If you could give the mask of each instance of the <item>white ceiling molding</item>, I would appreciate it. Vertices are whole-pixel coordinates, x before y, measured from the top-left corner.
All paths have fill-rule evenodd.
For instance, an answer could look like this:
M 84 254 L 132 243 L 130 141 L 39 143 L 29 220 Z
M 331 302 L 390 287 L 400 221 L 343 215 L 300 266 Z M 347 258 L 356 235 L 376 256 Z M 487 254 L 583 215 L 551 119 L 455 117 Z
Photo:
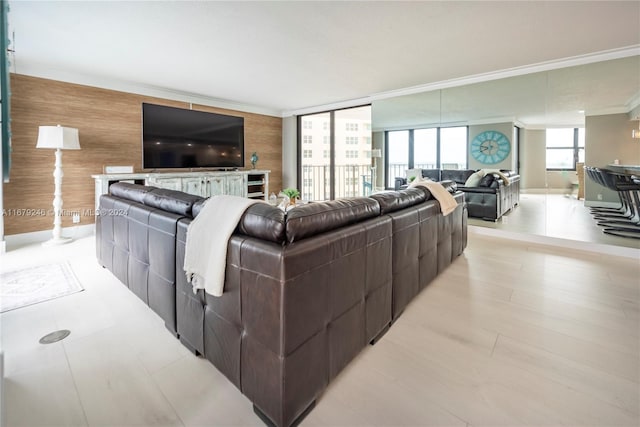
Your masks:
M 184 102 L 250 113 L 260 114 L 278 117 L 282 117 L 282 112 L 276 109 L 239 103 L 233 101 L 159 87 L 138 82 L 126 81 L 102 76 L 86 75 L 38 65 L 20 65 L 19 74 L 77 84 L 111 90 Z
M 465 123 L 470 126 L 483 125 L 491 124 L 510 123 L 516 125 L 515 117 L 510 116 L 508 117 L 498 117 L 488 118 L 480 120 L 473 120 Z
M 317 113 L 336 109 L 347 108 L 371 103 L 376 100 L 381 100 L 400 96 L 409 95 L 478 83 L 535 73 L 576 66 L 640 55 L 640 44 L 630 46 L 555 60 L 519 67 L 485 73 L 405 88 L 382 92 L 373 94 L 368 97 L 301 109 L 283 112 L 282 117 Z
M 365 105 L 371 104 L 374 99 L 368 96 L 367 97 L 348 100 L 341 101 L 329 104 L 326 104 L 319 106 L 308 107 L 306 108 L 282 112 L 282 117 L 286 117 L 302 115 L 319 113 L 329 111 L 342 109 L 355 107 Z
M 637 109 L 640 105 L 640 91 L 636 92 L 626 104 L 628 111 L 631 111 Z
M 599 116 L 604 115 L 621 114 L 625 114 L 629 113 L 629 109 L 625 107 L 613 107 L 611 108 L 606 108 L 588 111 L 585 111 L 585 117 L 588 116 Z
M 512 123 L 520 127 L 525 127 L 522 123 L 515 120 L 515 117 L 511 116 L 507 117 L 496 117 L 479 120 L 462 121 L 440 122 L 428 122 L 416 124 L 412 124 L 408 126 L 389 127 L 381 128 L 372 128 L 374 132 L 386 131 L 386 130 L 390 131 L 407 130 L 408 128 L 415 129 L 427 129 L 437 127 L 447 127 L 470 126 L 503 123 Z

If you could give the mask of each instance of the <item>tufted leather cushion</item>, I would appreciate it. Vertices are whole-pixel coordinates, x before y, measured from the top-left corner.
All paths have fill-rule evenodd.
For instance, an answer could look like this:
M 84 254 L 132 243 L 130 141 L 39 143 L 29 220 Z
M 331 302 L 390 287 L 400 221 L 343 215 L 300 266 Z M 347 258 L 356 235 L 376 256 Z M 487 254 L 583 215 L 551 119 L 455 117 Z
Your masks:
M 246 210 L 238 225 L 238 231 L 242 234 L 278 243 L 285 242 L 286 230 L 285 214 L 280 208 L 264 203 L 259 203 L 251 206 Z
M 142 203 L 149 207 L 153 207 L 181 215 L 191 216 L 193 204 L 198 200 L 202 200 L 202 197 L 188 194 L 180 191 L 171 190 L 167 189 L 155 188 L 144 195 Z
M 364 220 L 376 216 L 380 215 L 380 207 L 377 201 L 371 198 L 359 197 L 358 198 L 344 199 L 314 203 L 310 203 L 293 209 L 287 213 L 286 224 L 286 238 L 289 243 L 301 240 L 305 238 Z
M 118 182 L 113 184 L 109 187 L 109 191 L 112 196 L 134 201 L 140 203 L 142 203 L 144 197 L 149 191 L 157 189 L 155 187 L 129 183 L 125 182 Z
M 384 214 L 406 208 L 423 202 L 431 197 L 430 193 L 425 187 L 417 187 L 399 191 L 397 191 L 380 193 L 372 195 L 371 198 L 376 200 L 379 204 L 381 213 Z

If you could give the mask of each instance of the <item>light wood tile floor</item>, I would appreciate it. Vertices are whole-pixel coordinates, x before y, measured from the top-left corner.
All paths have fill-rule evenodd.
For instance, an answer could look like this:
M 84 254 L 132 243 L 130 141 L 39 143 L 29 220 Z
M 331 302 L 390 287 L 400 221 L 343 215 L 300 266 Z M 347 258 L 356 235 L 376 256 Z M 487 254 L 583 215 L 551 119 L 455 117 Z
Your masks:
M 640 245 L 640 239 L 633 239 L 604 234 L 590 213 L 590 209 L 584 205 L 584 200 L 577 200 L 573 195 L 551 194 L 521 193 L 519 206 L 505 214 L 500 220 L 494 222 L 473 218 L 468 219 L 470 225 L 512 232 L 543 236 L 585 242 L 639 249 Z
M 418 296 L 378 344 L 366 348 L 331 384 L 302 425 L 311 426 L 636 426 L 640 425 L 640 266 L 638 260 L 595 254 L 471 234 L 467 251 Z M 5 407 L 3 413 L 6 426 L 102 425 L 181 426 L 261 425 L 248 400 L 206 361 L 189 353 L 170 335 L 158 317 L 95 261 L 93 238 L 83 238 L 61 248 L 24 247 L 3 255 L 1 268 L 8 269 L 45 261 L 68 260 L 86 291 L 0 315 L 1 344 L 5 355 Z M 38 338 L 61 327 L 73 331 L 67 339 L 52 345 L 38 345 Z

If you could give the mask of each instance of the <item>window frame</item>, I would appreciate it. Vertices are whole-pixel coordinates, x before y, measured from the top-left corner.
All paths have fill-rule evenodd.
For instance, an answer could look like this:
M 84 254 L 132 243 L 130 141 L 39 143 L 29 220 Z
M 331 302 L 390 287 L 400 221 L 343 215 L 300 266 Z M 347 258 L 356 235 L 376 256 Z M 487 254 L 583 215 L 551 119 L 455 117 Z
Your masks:
M 549 129 L 545 129 L 545 171 L 576 171 L 577 165 L 579 161 L 580 154 L 580 150 L 585 150 L 585 147 L 579 147 L 579 130 L 584 128 L 574 127 L 573 130 L 573 144 L 570 146 L 547 147 L 546 132 Z M 569 150 L 569 149 L 573 150 L 573 164 L 572 168 L 551 168 L 547 167 L 546 159 L 548 150 Z
M 329 130 L 328 140 L 323 139 L 323 144 L 329 144 L 329 151 L 328 178 L 325 178 L 325 193 L 329 195 L 329 198 L 324 200 L 334 200 L 336 197 L 336 147 L 338 143 L 336 140 L 336 113 L 347 110 L 365 107 L 371 108 L 373 104 L 364 104 L 355 106 L 317 112 L 296 116 L 296 134 L 297 144 L 296 163 L 297 173 L 296 184 L 298 188 L 302 188 L 303 164 L 303 160 L 310 157 L 303 157 L 304 149 L 302 139 L 304 130 L 304 117 L 322 114 L 329 114 L 328 121 L 323 122 L 323 130 Z M 359 132 L 359 128 L 358 123 L 352 123 L 346 122 L 345 132 Z M 354 159 L 361 158 L 359 149 L 356 149 L 356 155 Z M 373 141 L 372 134 L 369 130 L 371 144 Z M 357 146 L 361 145 L 360 141 Z
M 407 169 L 414 169 L 415 164 L 414 160 L 414 147 L 415 143 L 414 138 L 414 132 L 423 129 L 436 129 L 436 169 L 442 169 L 441 154 L 441 145 L 442 141 L 441 136 L 441 129 L 455 127 L 466 128 L 466 151 L 465 156 L 466 168 L 469 164 L 469 126 L 445 126 L 418 128 L 394 129 L 384 131 L 384 147 L 385 151 L 384 172 L 385 187 L 392 190 L 393 186 L 386 184 L 394 184 L 389 181 L 389 137 L 389 133 L 394 132 L 408 131 L 408 155 L 407 157 L 408 165 Z

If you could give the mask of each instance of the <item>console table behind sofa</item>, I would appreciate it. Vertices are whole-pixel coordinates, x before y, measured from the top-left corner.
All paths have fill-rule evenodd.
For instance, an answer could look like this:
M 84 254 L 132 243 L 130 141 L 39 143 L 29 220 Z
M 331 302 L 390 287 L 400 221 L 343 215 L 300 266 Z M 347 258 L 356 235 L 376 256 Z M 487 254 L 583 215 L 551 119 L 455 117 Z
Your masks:
M 468 209 L 468 216 L 485 220 L 496 221 L 503 215 L 519 204 L 520 184 L 520 176 L 513 171 L 501 170 L 502 174 L 508 177 L 509 182 L 505 183 L 499 174 L 489 173 L 486 179 L 482 180 L 479 186 L 473 187 L 464 187 L 467 180 L 476 170 L 422 169 L 422 176 L 437 181 L 445 181 L 449 180 L 457 183 L 457 189 L 465 193 L 465 198 Z M 395 182 L 396 190 L 406 187 L 407 183 L 406 178 L 396 177 Z
M 126 182 L 179 191 L 206 198 L 215 195 L 234 195 L 256 199 L 267 200 L 269 193 L 269 170 L 255 170 L 182 172 L 105 174 L 92 175 L 95 181 L 95 206 L 98 210 L 100 196 L 109 193 L 109 185 L 118 182 Z

